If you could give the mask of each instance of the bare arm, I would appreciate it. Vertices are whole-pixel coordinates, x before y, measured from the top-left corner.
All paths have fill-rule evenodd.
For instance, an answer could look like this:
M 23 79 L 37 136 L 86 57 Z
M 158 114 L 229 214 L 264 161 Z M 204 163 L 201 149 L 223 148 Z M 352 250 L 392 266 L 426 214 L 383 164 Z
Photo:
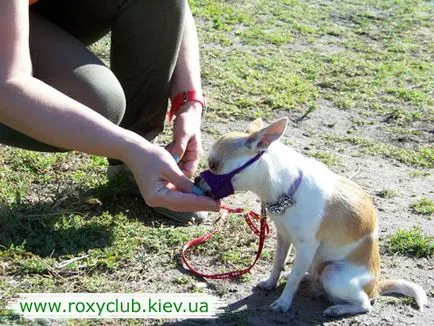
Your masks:
M 173 145 L 169 150 L 175 155 L 182 158 L 180 166 L 183 171 L 187 176 L 191 176 L 196 169 L 202 152 L 201 141 L 201 133 L 200 131 L 202 108 L 201 104 L 194 102 L 189 102 L 181 107 L 174 122 L 174 141 Z M 202 93 L 200 70 L 200 62 L 198 38 L 195 23 L 190 9 L 187 3 L 183 36 L 178 59 L 172 82 L 171 97 L 188 90 L 195 90 Z
M 89 153 L 122 159 L 122 143 L 134 136 L 103 118 L 92 110 L 77 102 L 37 79 L 32 77 L 31 70 L 32 70 L 28 45 L 28 0 L 13 0 L 0 2 L 0 44 L 4 45 L 0 51 L 0 93 L 1 105 L 0 116 L 1 122 L 38 140 L 49 144 L 69 149 L 75 149 Z
M 28 8 L 28 0 L 0 1 L 0 122 L 5 124 L 38 140 L 59 147 L 78 150 L 86 153 L 121 159 L 131 168 L 145 200 L 152 206 L 162 206 L 176 210 L 216 210 L 216 204 L 202 197 L 170 190 L 165 186 L 168 181 L 182 191 L 191 192 L 193 185 L 182 173 L 173 161 L 169 154 L 134 133 L 119 127 L 84 105 L 77 102 L 32 76 L 28 40 L 29 35 Z
M 200 72 L 200 59 L 198 38 L 195 23 L 190 9 L 187 2 L 187 5 L 185 15 L 185 19 L 183 37 L 181 42 L 180 53 L 177 62 L 171 89 L 171 97 L 187 90 L 194 89 L 198 91 L 202 91 Z

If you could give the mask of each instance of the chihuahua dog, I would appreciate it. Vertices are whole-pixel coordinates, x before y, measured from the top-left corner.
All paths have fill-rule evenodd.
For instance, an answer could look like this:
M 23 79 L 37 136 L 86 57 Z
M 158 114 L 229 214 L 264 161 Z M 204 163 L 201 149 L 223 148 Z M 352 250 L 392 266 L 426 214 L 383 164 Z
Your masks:
M 355 183 L 334 173 L 321 163 L 298 153 L 279 142 L 287 127 L 288 119 L 283 118 L 264 128 L 261 119 L 253 121 L 246 132 L 231 132 L 215 142 L 209 154 L 209 170 L 202 172 L 195 182 L 210 195 L 217 199 L 222 198 L 236 191 L 251 191 L 258 195 L 270 218 L 275 224 L 277 232 L 277 248 L 270 276 L 257 285 L 261 288 L 269 290 L 275 287 L 285 264 L 291 243 L 297 249 L 292 270 L 288 276 L 286 285 L 280 297 L 270 306 L 271 310 L 284 312 L 288 311 L 301 281 L 306 275 L 322 289 L 333 304 L 324 311 L 324 315 L 333 317 L 349 314 L 365 313 L 371 310 L 371 299 L 378 295 L 390 293 L 397 293 L 413 297 L 421 311 L 427 302 L 426 293 L 419 285 L 403 280 L 379 280 L 380 270 L 380 262 L 376 213 L 371 199 L 365 191 Z

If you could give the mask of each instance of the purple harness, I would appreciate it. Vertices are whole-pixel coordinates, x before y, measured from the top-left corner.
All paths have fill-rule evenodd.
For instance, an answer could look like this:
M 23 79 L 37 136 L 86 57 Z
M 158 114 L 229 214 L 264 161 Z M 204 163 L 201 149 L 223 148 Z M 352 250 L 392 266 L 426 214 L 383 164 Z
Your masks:
M 210 187 L 215 199 L 217 200 L 228 196 L 234 194 L 234 190 L 231 179 L 237 174 L 241 171 L 249 166 L 259 159 L 265 152 L 264 151 L 259 153 L 247 162 L 242 166 L 238 168 L 227 174 L 217 175 L 208 170 L 203 171 L 200 176 L 208 185 Z

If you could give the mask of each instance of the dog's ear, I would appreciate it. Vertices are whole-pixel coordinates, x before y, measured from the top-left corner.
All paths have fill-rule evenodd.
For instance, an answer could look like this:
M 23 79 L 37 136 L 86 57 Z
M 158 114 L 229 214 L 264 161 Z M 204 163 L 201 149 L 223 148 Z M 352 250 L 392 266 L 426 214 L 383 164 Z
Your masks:
M 278 140 L 284 133 L 286 129 L 288 121 L 288 118 L 285 117 L 277 121 L 262 129 L 252 133 L 248 138 L 246 144 L 248 147 L 257 151 L 262 151 L 267 149 L 272 142 Z
M 263 122 L 261 118 L 257 118 L 257 119 L 250 123 L 246 132 L 249 134 L 251 134 L 258 131 L 263 128 Z

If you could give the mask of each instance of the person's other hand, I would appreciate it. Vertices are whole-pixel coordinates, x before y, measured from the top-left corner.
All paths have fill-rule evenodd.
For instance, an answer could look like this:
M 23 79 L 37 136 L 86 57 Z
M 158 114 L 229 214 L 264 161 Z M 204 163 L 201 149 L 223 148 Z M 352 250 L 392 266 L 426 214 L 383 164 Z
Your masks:
M 132 143 L 131 147 L 127 149 L 124 161 L 130 168 L 138 185 L 145 202 L 152 207 L 164 207 L 176 211 L 219 211 L 219 206 L 217 202 L 205 196 L 196 195 L 200 193 L 200 189 L 195 186 L 190 179 L 184 175 L 169 152 L 162 148 L 143 140 L 139 143 Z
M 172 143 L 165 148 L 172 154 L 172 156 L 179 159 L 179 166 L 185 175 L 190 178 L 196 170 L 202 153 L 201 138 L 201 130 L 200 132 L 202 109 L 202 105 L 196 102 L 188 102 L 180 108 L 174 121 L 173 134 L 174 139 Z

